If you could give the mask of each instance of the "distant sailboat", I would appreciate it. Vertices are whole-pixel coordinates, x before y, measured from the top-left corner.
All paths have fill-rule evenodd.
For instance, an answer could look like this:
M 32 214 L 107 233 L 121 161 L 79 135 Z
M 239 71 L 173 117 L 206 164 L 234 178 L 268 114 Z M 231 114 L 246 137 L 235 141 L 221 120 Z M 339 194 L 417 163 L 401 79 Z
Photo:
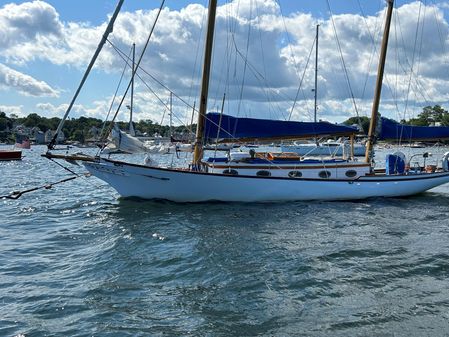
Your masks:
M 30 149 L 31 147 L 31 143 L 29 137 L 25 135 L 21 134 L 16 134 L 15 137 L 16 138 L 14 147 L 16 148 L 25 149 Z
M 20 150 L 16 150 L 10 149 L 12 150 L 4 149 L 0 149 L 0 161 L 8 161 L 21 160 L 22 158 L 22 151 Z
M 129 132 L 130 135 L 134 137 L 136 136 L 136 133 L 134 128 L 133 119 L 134 98 L 134 93 L 135 73 L 135 43 L 133 43 L 132 52 L 132 66 L 131 71 L 132 69 L 131 88 L 131 96 L 129 109 L 130 111 Z
M 302 156 L 330 156 L 334 157 L 339 156 L 339 157 L 344 156 L 349 154 L 351 150 L 351 143 L 343 139 L 340 139 L 336 141 L 330 140 L 324 141 L 320 141 L 317 143 L 312 142 L 304 143 L 295 142 L 292 144 L 285 145 L 281 145 L 281 152 L 294 152 Z M 366 145 L 359 143 L 354 143 L 353 148 L 353 152 L 354 156 L 364 156 L 366 151 Z
M 372 162 L 372 153 L 389 32 L 394 0 L 388 0 L 388 8 L 377 78 L 367 150 L 364 163 L 353 159 L 353 155 L 341 160 L 332 159 L 318 160 L 303 159 L 299 155 L 284 153 L 258 153 L 254 151 L 234 157 L 212 158 L 205 158 L 203 145 L 207 138 L 215 138 L 216 142 L 270 140 L 312 138 L 324 135 L 333 136 L 348 136 L 353 142 L 355 130 L 350 128 L 322 122 L 314 123 L 287 122 L 246 118 L 237 118 L 220 114 L 206 114 L 211 60 L 217 0 L 209 0 L 208 24 L 205 48 L 200 100 L 194 154 L 192 164 L 184 168 L 171 168 L 137 164 L 98 157 L 59 156 L 51 153 L 52 143 L 45 155 L 49 158 L 78 159 L 82 162 L 90 173 L 108 183 L 124 197 L 137 197 L 149 199 L 165 199 L 177 202 L 200 202 L 209 201 L 254 202 L 305 200 L 352 200 L 373 197 L 396 197 L 417 194 L 445 183 L 449 182 L 449 153 L 442 158 L 441 166 L 431 172 L 421 171 L 406 171 L 403 157 L 399 154 L 388 156 L 388 166 L 381 172 L 375 171 Z
M 21 134 L 16 134 L 15 137 L 15 143 L 13 148 L 11 149 L 0 148 L 0 161 L 10 161 L 21 160 L 22 158 L 22 149 L 30 149 L 30 141 L 28 136 Z

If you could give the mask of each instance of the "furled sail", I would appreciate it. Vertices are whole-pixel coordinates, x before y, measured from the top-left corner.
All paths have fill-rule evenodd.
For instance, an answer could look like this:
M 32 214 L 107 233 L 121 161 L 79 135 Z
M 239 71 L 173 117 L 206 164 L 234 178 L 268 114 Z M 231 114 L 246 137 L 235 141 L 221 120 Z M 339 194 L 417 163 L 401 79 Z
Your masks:
M 378 139 L 383 140 L 392 140 L 415 141 L 434 141 L 445 140 L 449 139 L 449 127 L 428 126 L 415 126 L 402 124 L 397 122 L 393 120 L 382 117 L 381 120 L 381 126 L 379 130 Z
M 357 133 L 357 129 L 347 126 L 338 125 L 326 122 L 303 122 L 248 118 L 239 118 L 227 115 L 221 115 L 218 113 L 209 113 L 206 115 L 205 136 L 205 140 L 212 141 L 218 139 L 219 141 L 236 140 L 261 140 L 292 139 L 309 138 L 323 136 L 349 136 Z
M 120 130 L 117 124 L 115 124 L 111 132 L 111 139 L 117 151 L 120 151 L 128 153 L 137 153 L 148 152 L 148 150 L 142 142 L 138 139 Z

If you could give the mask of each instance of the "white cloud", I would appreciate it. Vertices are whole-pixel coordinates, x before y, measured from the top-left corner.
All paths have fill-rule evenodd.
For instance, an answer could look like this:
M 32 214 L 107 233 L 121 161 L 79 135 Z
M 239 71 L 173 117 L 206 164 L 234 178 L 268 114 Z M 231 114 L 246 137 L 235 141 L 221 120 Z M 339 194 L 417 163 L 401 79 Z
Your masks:
M 47 102 L 45 103 L 40 103 L 36 104 L 36 109 L 39 111 L 38 114 L 48 117 L 57 117 L 62 118 L 67 109 L 69 104 L 52 105 L 54 104 Z M 73 114 L 70 116 L 74 117 L 78 117 L 87 114 L 87 109 L 81 104 L 75 104 L 71 110 Z
M 55 9 L 44 1 L 34 1 L 32 2 L 26 2 L 20 5 L 12 3 L 0 8 L 0 48 L 4 51 L 2 56 L 16 60 L 22 60 L 23 56 L 14 55 L 9 51 L 21 51 L 20 46 L 38 43 L 42 46 L 50 39 L 55 41 L 62 36 L 62 31 L 63 25 L 59 20 L 59 16 Z M 27 54 L 26 47 L 23 51 Z
M 18 106 L 4 105 L 0 105 L 0 111 L 4 112 L 8 115 L 14 114 L 18 116 L 22 117 L 26 115 L 23 111 L 23 107 L 24 108 L 22 105 Z
M 52 88 L 46 83 L 44 81 L 40 81 L 30 76 L 17 71 L 10 68 L 0 63 L 0 88 L 10 89 L 11 88 L 16 90 L 22 94 L 28 96 L 32 96 L 41 97 L 39 96 L 58 97 L 58 92 Z
M 226 113 L 281 118 L 289 114 L 315 35 L 315 24 L 320 21 L 319 94 L 319 112 L 322 118 L 341 120 L 355 115 L 351 95 L 343 72 L 332 21 L 297 12 L 281 18 L 278 2 L 274 0 L 230 1 L 218 9 L 210 101 L 211 110 L 216 110 L 225 91 L 227 98 Z M 402 112 L 395 106 L 404 106 L 401 102 L 408 97 L 411 102 L 409 106 L 433 104 L 449 104 L 449 28 L 443 11 L 444 3 L 429 5 L 417 1 L 399 6 L 392 25 L 386 77 L 381 108 L 393 117 Z M 54 64 L 74 66 L 84 71 L 105 29 L 106 23 L 96 26 L 76 22 L 62 23 L 55 8 L 41 0 L 18 5 L 7 5 L 0 9 L 0 48 L 6 61 L 25 65 L 37 59 L 48 61 Z M 203 44 L 198 38 L 203 36 L 206 8 L 195 3 L 180 10 L 163 9 L 161 15 L 142 66 L 192 105 L 198 95 L 200 66 Z M 333 17 L 347 68 L 354 96 L 362 115 L 369 114 L 374 85 L 384 10 L 374 15 L 364 17 L 354 14 L 341 14 Z M 137 44 L 137 56 L 141 50 L 156 16 L 157 10 L 141 10 L 120 13 L 110 40 L 127 54 L 133 41 Z M 297 119 L 311 119 L 314 74 L 311 57 L 293 117 Z M 160 120 L 164 109 L 153 95 L 141 93 L 136 99 L 136 118 L 151 118 L 156 121 Z M 120 74 L 124 61 L 106 44 L 96 67 L 104 72 Z M 99 97 L 97 102 L 80 105 L 76 112 L 102 118 L 109 107 L 108 97 Z M 145 79 L 161 97 L 167 96 L 167 91 L 142 73 Z M 415 62 L 412 86 L 408 85 L 412 58 Z M 46 84 L 39 81 L 43 92 L 56 92 Z M 53 106 L 52 113 L 62 112 L 62 106 Z M 417 13 L 421 13 L 420 25 L 417 30 Z M 190 110 L 179 103 L 179 112 Z M 14 81 L 16 90 L 25 91 Z M 418 45 L 414 46 L 416 30 Z

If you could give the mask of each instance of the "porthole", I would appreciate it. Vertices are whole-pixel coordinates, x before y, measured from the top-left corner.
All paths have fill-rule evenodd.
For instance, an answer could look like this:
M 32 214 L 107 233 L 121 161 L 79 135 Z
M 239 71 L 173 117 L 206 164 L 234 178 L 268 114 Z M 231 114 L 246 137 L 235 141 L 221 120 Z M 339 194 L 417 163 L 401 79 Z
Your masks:
M 223 171 L 223 174 L 226 175 L 238 175 L 238 171 L 233 169 L 227 169 Z
M 255 174 L 258 176 L 265 177 L 269 177 L 271 176 L 271 172 L 270 172 L 266 170 L 263 170 L 259 171 Z
M 302 177 L 302 172 L 300 171 L 290 171 L 288 174 L 289 177 L 292 178 L 298 178 Z
M 331 176 L 331 172 L 329 171 L 320 171 L 319 173 L 319 177 L 325 179 L 329 178 Z
M 347 177 L 351 178 L 356 176 L 357 175 L 357 171 L 353 170 L 349 170 L 345 172 L 346 177 Z

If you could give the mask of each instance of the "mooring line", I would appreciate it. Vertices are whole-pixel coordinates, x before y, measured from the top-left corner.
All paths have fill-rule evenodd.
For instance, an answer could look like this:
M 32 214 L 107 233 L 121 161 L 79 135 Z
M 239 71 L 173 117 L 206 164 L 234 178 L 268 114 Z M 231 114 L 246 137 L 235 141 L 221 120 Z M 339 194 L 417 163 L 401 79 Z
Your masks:
M 15 200 L 19 198 L 23 195 L 30 192 L 36 191 L 42 189 L 50 189 L 55 185 L 69 181 L 77 178 L 81 176 L 78 175 L 77 176 L 73 176 L 53 183 L 48 184 L 22 191 L 14 191 L 9 194 L 10 195 L 0 196 L 0 200 L 5 199 L 10 199 Z

